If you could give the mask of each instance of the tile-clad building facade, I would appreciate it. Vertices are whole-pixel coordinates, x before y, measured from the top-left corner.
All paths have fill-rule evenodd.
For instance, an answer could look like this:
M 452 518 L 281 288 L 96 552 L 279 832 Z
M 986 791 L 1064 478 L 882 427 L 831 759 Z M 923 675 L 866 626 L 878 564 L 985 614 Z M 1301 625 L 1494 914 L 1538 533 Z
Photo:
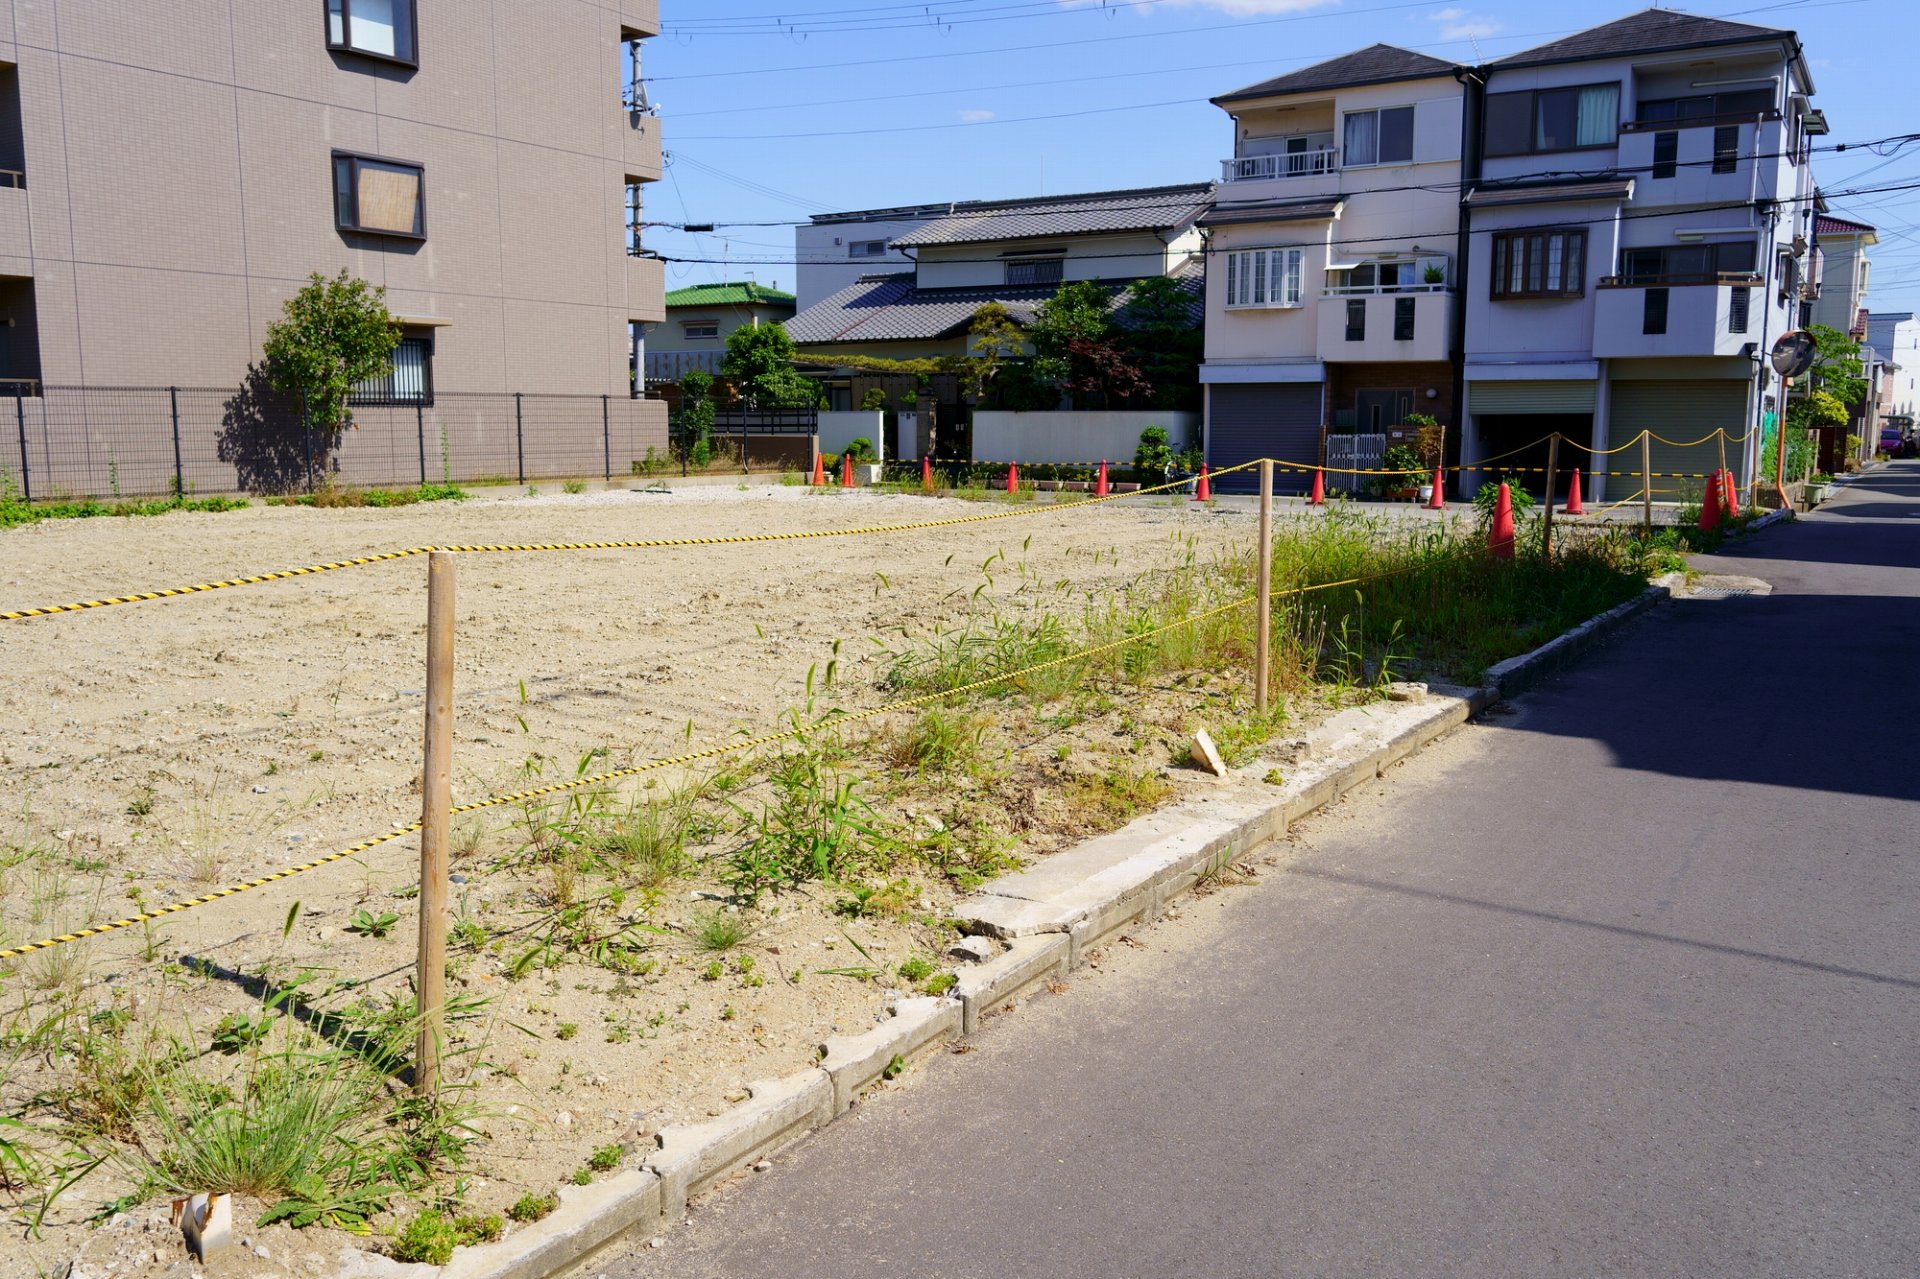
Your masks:
M 526 392 L 628 397 L 632 326 L 663 318 L 662 264 L 638 253 L 637 194 L 661 175 L 660 122 L 629 97 L 643 39 L 659 33 L 658 0 L 533 0 L 496 6 L 433 0 L 0 0 L 0 376 L 28 386 L 238 386 L 258 357 L 267 325 L 312 272 L 349 271 L 386 288 L 389 308 L 407 324 L 407 356 L 439 392 Z

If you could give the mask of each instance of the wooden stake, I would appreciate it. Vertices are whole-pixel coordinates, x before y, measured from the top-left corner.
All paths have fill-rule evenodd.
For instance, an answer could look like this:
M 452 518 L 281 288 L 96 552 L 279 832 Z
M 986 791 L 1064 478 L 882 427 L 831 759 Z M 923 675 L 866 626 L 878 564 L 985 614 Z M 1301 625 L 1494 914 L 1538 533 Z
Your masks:
M 1272 527 L 1273 497 L 1273 460 L 1262 459 L 1259 466 L 1259 506 L 1256 573 L 1257 579 L 1256 711 L 1264 714 L 1269 708 L 1270 686 Z
M 1650 536 L 1653 528 L 1652 515 L 1652 497 L 1650 459 L 1651 436 L 1649 431 L 1643 430 L 1640 437 L 1643 484 L 1642 502 L 1643 506 L 1643 521 L 1645 532 Z
M 1550 565 L 1552 556 L 1553 520 L 1557 474 L 1557 459 L 1560 436 L 1557 431 L 1549 436 L 1549 449 L 1546 473 L 1545 506 L 1543 529 L 1543 557 Z
M 455 554 L 437 551 L 429 554 L 424 756 L 422 776 L 423 813 L 420 843 L 420 915 L 416 985 L 419 1032 L 414 1071 L 414 1091 L 428 1097 L 437 1091 L 443 1034 L 449 881 L 448 855 L 451 799 Z

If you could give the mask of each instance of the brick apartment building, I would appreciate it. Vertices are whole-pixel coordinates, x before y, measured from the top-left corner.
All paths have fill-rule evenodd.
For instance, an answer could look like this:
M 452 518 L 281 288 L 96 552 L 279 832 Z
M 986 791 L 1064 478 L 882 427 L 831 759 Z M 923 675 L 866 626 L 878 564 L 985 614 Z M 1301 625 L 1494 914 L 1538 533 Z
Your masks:
M 35 395 L 61 387 L 238 387 L 259 355 L 266 328 L 310 273 L 347 270 L 383 287 L 406 332 L 389 390 L 394 403 L 473 392 L 609 397 L 626 427 L 664 428 L 664 406 L 629 399 L 633 326 L 663 319 L 662 264 L 639 251 L 640 191 L 661 176 L 661 127 L 637 89 L 641 41 L 659 32 L 658 0 L 534 0 L 487 6 L 441 0 L 0 0 L 0 375 Z

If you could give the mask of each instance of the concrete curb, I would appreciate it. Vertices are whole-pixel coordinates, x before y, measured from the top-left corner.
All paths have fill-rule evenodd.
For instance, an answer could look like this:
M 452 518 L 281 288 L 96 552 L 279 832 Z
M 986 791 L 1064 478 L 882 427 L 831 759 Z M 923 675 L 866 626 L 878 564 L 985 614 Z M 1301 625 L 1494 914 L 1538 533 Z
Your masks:
M 1526 654 L 1491 668 L 1484 687 L 1409 686 L 1409 698 L 1344 710 L 1288 744 L 1291 761 L 1260 760 L 1232 774 L 1207 795 L 1160 810 L 1010 877 L 959 905 L 969 931 L 1005 940 L 1008 949 L 993 959 L 960 969 L 951 997 L 908 997 L 894 1002 L 888 1019 L 866 1033 L 828 1038 L 818 1066 L 749 1085 L 750 1099 L 712 1120 L 667 1128 L 657 1136 L 659 1149 L 642 1164 L 591 1187 L 563 1189 L 560 1210 L 494 1244 L 461 1250 L 439 1279 L 549 1279 L 579 1265 L 627 1235 L 652 1234 L 683 1217 L 688 1200 L 847 1112 L 863 1092 L 882 1080 L 896 1055 L 907 1061 L 957 1034 L 972 1034 L 982 1018 L 1086 962 L 1088 950 L 1123 927 L 1155 918 L 1168 900 L 1195 887 L 1203 878 L 1467 722 L 1513 690 L 1529 686 L 1671 595 L 1677 574 L 1656 581 L 1645 593 Z

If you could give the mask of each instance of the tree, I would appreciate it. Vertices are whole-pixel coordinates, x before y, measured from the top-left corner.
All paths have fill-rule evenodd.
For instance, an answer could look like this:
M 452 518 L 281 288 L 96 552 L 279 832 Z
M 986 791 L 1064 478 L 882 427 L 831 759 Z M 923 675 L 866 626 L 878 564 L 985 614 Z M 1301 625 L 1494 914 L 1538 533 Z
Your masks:
M 692 466 L 704 467 L 711 459 L 711 433 L 716 417 L 716 408 L 711 396 L 714 379 L 702 370 L 690 370 L 682 375 L 680 386 L 682 394 L 679 422 L 683 454 Z
M 307 285 L 285 303 L 283 318 L 269 325 L 264 347 L 269 383 L 279 392 L 305 395 L 309 423 L 329 442 L 348 423 L 347 399 L 355 385 L 391 373 L 392 355 L 399 342 L 399 331 L 384 302 L 385 291 L 343 271 L 334 279 L 314 272 Z
M 997 302 L 987 302 L 975 310 L 969 329 L 969 358 L 961 374 L 962 383 L 969 400 L 977 404 L 985 403 L 1010 359 L 1019 355 L 1025 348 L 1025 333 L 1006 306 Z
M 818 394 L 816 383 L 794 370 L 794 345 L 783 327 L 776 323 L 738 328 L 729 336 L 721 373 L 734 381 L 741 395 L 752 407 L 765 409 L 805 408 L 814 404 Z
M 1796 476 L 1808 469 L 1814 448 L 1806 433 L 1814 428 L 1845 425 L 1850 419 L 1849 406 L 1863 400 L 1868 388 L 1858 342 L 1831 326 L 1813 325 L 1808 330 L 1815 340 L 1816 356 L 1802 384 L 1788 391 L 1785 418 L 1788 427 L 1786 473 Z M 1764 456 L 1774 462 L 1778 445 L 1768 441 Z
M 1050 383 L 1072 396 L 1077 407 L 1099 407 L 1090 401 L 1124 399 L 1144 393 L 1147 383 L 1115 342 L 1109 290 L 1095 281 L 1073 281 L 1062 285 L 1053 298 L 1041 304 L 1027 333 L 1035 352 L 1032 371 L 1039 382 Z
M 1153 276 L 1136 281 L 1128 290 L 1123 314 L 1125 326 L 1121 340 L 1127 358 L 1137 367 L 1149 385 L 1151 408 L 1166 410 L 1196 409 L 1199 401 L 1198 369 L 1203 356 L 1203 335 L 1193 316 L 1195 299 L 1182 282 L 1167 276 Z

